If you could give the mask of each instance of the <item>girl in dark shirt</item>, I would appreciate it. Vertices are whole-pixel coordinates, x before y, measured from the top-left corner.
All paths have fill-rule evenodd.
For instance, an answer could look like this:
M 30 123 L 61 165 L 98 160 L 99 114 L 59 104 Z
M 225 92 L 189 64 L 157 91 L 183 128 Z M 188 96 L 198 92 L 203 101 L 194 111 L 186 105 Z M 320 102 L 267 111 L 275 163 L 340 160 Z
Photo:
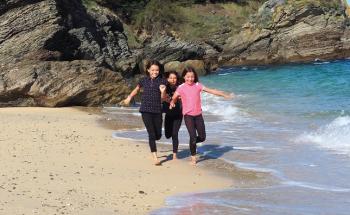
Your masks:
M 162 78 L 162 76 L 160 73 L 161 69 L 161 65 L 158 61 L 152 60 L 146 65 L 147 77 L 141 79 L 136 87 L 129 95 L 124 101 L 124 104 L 128 105 L 133 97 L 143 88 L 143 93 L 141 97 L 141 103 L 140 110 L 144 124 L 148 133 L 149 140 L 149 144 L 154 162 L 155 165 L 161 165 L 158 159 L 157 154 L 156 140 L 160 140 L 161 136 L 162 119 L 161 102 L 162 98 L 165 98 L 166 80 Z
M 166 74 L 167 81 L 166 90 L 166 97 L 164 102 L 163 103 L 163 112 L 165 112 L 165 123 L 164 121 L 165 134 L 166 138 L 172 138 L 173 150 L 173 160 L 177 159 L 178 143 L 179 145 L 178 137 L 178 133 L 181 126 L 183 116 L 182 114 L 181 103 L 178 99 L 177 103 L 173 109 L 169 109 L 169 104 L 173 95 L 177 88 L 179 84 L 179 77 L 176 71 L 171 71 Z

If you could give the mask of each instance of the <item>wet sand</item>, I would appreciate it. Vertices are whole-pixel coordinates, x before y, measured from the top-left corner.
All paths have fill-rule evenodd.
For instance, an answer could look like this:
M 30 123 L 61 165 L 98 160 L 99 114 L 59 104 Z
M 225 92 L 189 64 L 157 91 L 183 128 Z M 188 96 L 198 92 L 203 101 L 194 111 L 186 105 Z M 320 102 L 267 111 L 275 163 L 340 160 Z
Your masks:
M 111 135 L 112 131 L 97 125 L 97 121 L 100 116 L 89 112 L 85 112 L 75 108 L 1 108 L 0 113 L 0 145 L 1 149 L 0 178 L 0 214 L 146 214 L 151 210 L 161 207 L 166 197 L 172 195 L 180 193 L 225 188 L 231 187 L 234 183 L 231 178 L 221 176 L 201 167 L 194 168 L 183 161 L 167 161 L 160 167 L 152 165 L 149 149 L 147 145 L 124 140 L 113 139 Z M 161 152 L 159 156 L 167 156 L 169 152 Z

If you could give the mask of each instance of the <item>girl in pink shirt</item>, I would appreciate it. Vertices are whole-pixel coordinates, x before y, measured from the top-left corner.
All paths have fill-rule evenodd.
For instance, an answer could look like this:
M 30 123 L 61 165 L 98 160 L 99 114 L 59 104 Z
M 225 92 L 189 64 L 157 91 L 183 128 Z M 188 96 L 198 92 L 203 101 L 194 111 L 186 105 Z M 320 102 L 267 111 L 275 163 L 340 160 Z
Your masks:
M 224 98 L 229 99 L 233 98 L 234 94 L 228 94 L 222 91 L 205 87 L 200 83 L 198 81 L 198 76 L 194 69 L 190 67 L 188 67 L 183 70 L 182 76 L 184 80 L 184 83 L 178 87 L 172 98 L 170 105 L 170 109 L 174 107 L 178 98 L 181 97 L 182 105 L 182 110 L 185 122 L 190 138 L 189 144 L 191 153 L 191 164 L 196 166 L 196 143 L 205 141 L 206 137 L 205 126 L 204 121 L 202 116 L 201 99 L 201 92 L 204 91 L 211 94 L 224 97 Z

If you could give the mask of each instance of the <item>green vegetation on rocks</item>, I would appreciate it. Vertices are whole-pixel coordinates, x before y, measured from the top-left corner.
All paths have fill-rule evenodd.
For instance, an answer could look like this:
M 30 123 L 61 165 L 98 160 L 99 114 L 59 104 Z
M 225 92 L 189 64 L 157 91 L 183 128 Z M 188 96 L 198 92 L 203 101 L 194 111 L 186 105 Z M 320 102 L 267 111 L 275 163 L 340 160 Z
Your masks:
M 192 0 L 187 1 L 181 0 L 132 0 L 128 1 L 116 0 L 83 0 L 84 5 L 89 9 L 93 9 L 98 5 L 108 8 L 119 16 L 122 21 L 129 26 L 127 34 L 135 33 L 133 44 L 138 44 L 136 37 L 144 35 L 148 35 L 152 36 L 165 34 L 174 36 L 174 37 L 186 40 L 204 40 L 212 37 L 216 35 L 222 35 L 229 32 L 238 32 L 242 25 L 247 22 L 249 17 L 257 11 L 264 1 L 262 0 L 253 0 L 247 1 L 243 0 L 223 1 L 214 1 Z
M 184 20 L 181 12 L 178 5 L 174 3 L 169 0 L 151 0 L 146 6 L 144 10 L 140 11 L 139 13 L 134 16 L 134 24 L 137 29 L 141 29 L 156 34 L 160 32 L 167 31 L 182 23 Z
M 248 19 L 250 15 L 255 13 L 261 4 L 261 1 L 248 1 L 248 3 L 237 3 L 233 2 L 210 4 L 196 4 L 196 1 L 188 1 L 185 3 L 182 1 L 172 1 L 168 0 L 164 1 L 156 0 L 151 0 L 142 12 L 141 11 L 135 15 L 135 23 L 134 27 L 139 30 L 144 30 L 148 31 L 152 30 L 155 34 L 162 33 L 169 33 L 176 37 L 187 40 L 197 40 L 206 39 L 214 34 L 223 34 L 229 32 L 237 32 L 240 28 Z

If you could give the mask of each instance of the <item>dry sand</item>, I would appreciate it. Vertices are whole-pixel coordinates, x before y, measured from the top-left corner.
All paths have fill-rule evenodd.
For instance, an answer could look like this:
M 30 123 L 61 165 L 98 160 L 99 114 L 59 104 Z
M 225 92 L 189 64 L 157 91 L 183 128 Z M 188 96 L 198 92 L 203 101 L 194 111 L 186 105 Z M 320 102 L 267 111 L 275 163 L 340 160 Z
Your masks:
M 100 116 L 73 108 L 0 108 L 0 151 L 1 155 L 0 170 L 0 214 L 47 214 L 147 214 L 152 210 L 163 206 L 166 197 L 180 193 L 226 188 L 232 186 L 234 182 L 232 178 L 223 176 L 202 166 L 193 167 L 183 160 L 166 162 L 160 167 L 152 165 L 149 149 L 148 145 L 130 141 L 113 139 L 111 130 L 98 126 L 97 120 Z M 159 154 L 161 160 L 171 152 L 166 151 Z

